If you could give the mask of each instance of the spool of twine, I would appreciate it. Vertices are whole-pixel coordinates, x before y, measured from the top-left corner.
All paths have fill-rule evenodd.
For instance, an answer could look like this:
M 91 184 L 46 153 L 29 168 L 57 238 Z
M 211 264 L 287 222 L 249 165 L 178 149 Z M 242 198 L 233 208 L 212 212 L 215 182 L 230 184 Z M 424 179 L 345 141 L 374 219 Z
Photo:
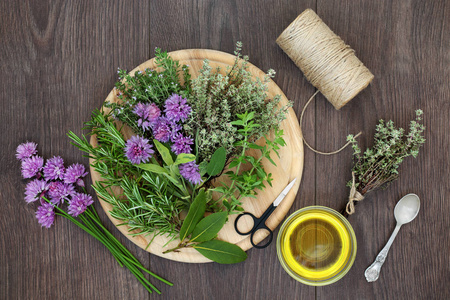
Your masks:
M 374 76 L 355 55 L 353 50 L 323 22 L 319 16 L 311 9 L 307 9 L 296 18 L 282 33 L 276 41 L 277 43 L 302 71 L 309 82 L 319 90 L 337 110 L 345 105 L 371 82 Z

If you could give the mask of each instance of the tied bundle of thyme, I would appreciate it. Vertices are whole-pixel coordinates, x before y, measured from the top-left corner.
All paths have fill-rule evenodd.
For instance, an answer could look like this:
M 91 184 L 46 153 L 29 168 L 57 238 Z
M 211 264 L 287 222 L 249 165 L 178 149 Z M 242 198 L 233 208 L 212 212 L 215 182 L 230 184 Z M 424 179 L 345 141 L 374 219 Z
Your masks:
M 352 180 L 347 184 L 351 189 L 349 199 L 345 209 L 345 214 L 352 215 L 355 211 L 354 207 L 357 201 L 363 200 L 366 194 L 372 191 L 385 186 L 397 179 L 399 175 L 398 168 L 405 158 L 409 156 L 417 157 L 420 147 L 425 143 L 424 132 L 425 128 L 423 124 L 419 123 L 422 119 L 423 110 L 416 110 L 416 119 L 410 122 L 409 131 L 405 136 L 404 128 L 395 128 L 393 121 L 391 120 L 387 122 L 381 119 L 376 127 L 373 149 L 368 148 L 363 154 L 353 135 L 348 135 L 347 140 L 352 143 L 354 163 L 352 170 Z

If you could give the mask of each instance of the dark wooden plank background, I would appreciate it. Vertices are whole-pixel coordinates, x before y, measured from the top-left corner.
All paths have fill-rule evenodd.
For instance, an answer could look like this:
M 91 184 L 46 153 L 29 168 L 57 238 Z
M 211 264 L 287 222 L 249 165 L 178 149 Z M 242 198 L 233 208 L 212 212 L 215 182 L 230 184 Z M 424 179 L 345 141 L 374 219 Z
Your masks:
M 172 288 L 156 282 L 163 292 L 162 299 L 450 299 L 450 259 L 450 183 L 448 177 L 450 166 L 449 148 L 450 106 L 450 3 L 444 0 L 426 1 L 313 0 L 303 1 L 288 0 L 210 1 L 195 0 L 161 1 L 28 1 L 2 0 L 0 4 L 0 75 L 1 121 L 0 194 L 2 208 L 0 212 L 0 299 L 153 299 L 127 270 L 120 268 L 103 246 L 72 224 L 60 218 L 50 230 L 40 228 L 34 218 L 35 207 L 23 201 L 25 182 L 20 178 L 19 164 L 13 156 L 18 143 L 30 140 L 39 143 L 39 150 L 44 156 L 61 155 L 70 163 L 87 160 L 69 143 L 66 133 L 71 129 L 80 134 L 82 123 L 88 119 L 92 109 L 99 107 L 115 83 L 117 67 L 129 69 L 152 57 L 156 46 L 170 51 L 187 48 L 206 48 L 232 52 L 236 41 L 242 41 L 252 63 L 264 70 L 272 67 L 278 72 L 275 80 L 291 100 L 298 115 L 314 89 L 277 45 L 275 39 L 303 9 L 313 8 L 331 28 L 356 50 L 357 55 L 375 75 L 374 83 L 338 112 L 321 95 L 308 110 L 303 125 L 305 136 L 317 149 L 332 150 L 341 145 L 348 133 L 365 132 L 359 140 L 363 146 L 370 146 L 375 125 L 380 118 L 391 119 L 404 128 L 419 107 L 424 110 L 427 142 L 417 159 L 409 159 L 402 165 L 400 179 L 387 189 L 372 194 L 357 207 L 357 213 L 350 218 L 358 239 L 358 254 L 353 268 L 341 281 L 326 287 L 314 288 L 296 282 L 285 273 L 278 262 L 274 243 L 264 250 L 249 250 L 247 262 L 229 266 L 214 264 L 187 264 L 169 261 L 146 253 L 133 245 L 113 227 L 102 212 L 104 223 L 149 269 L 176 283 Z M 306 150 L 304 174 L 299 192 L 291 212 L 305 206 L 317 204 L 339 209 L 345 204 L 348 190 L 345 186 L 351 166 L 351 149 L 326 158 Z M 422 201 L 421 211 L 414 222 L 403 227 L 396 240 L 377 283 L 366 283 L 363 273 L 387 240 L 395 225 L 393 209 L 397 200 L 410 191 L 418 194 Z

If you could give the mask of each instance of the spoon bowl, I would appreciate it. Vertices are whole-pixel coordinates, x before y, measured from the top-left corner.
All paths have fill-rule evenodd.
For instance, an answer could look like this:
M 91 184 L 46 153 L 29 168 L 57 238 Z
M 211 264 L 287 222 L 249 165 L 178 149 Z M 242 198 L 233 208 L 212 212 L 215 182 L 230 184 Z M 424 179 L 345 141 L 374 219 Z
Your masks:
M 397 223 L 402 225 L 411 222 L 417 215 L 420 209 L 420 201 L 419 197 L 415 194 L 410 193 L 406 195 L 398 201 L 395 207 L 394 211 L 394 215 Z

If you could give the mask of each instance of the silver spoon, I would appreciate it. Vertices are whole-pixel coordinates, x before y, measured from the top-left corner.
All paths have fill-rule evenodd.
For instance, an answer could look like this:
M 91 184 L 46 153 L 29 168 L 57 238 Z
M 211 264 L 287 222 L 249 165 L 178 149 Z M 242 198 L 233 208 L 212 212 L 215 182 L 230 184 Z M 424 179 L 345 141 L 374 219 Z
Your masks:
M 418 196 L 414 194 L 408 194 L 401 198 L 397 203 L 394 210 L 394 214 L 397 224 L 392 234 L 384 248 L 380 252 L 373 263 L 366 270 L 364 274 L 368 282 L 372 282 L 377 280 L 379 276 L 381 268 L 385 260 L 389 250 L 394 240 L 402 225 L 411 222 L 417 215 L 419 211 L 420 207 L 420 200 Z

